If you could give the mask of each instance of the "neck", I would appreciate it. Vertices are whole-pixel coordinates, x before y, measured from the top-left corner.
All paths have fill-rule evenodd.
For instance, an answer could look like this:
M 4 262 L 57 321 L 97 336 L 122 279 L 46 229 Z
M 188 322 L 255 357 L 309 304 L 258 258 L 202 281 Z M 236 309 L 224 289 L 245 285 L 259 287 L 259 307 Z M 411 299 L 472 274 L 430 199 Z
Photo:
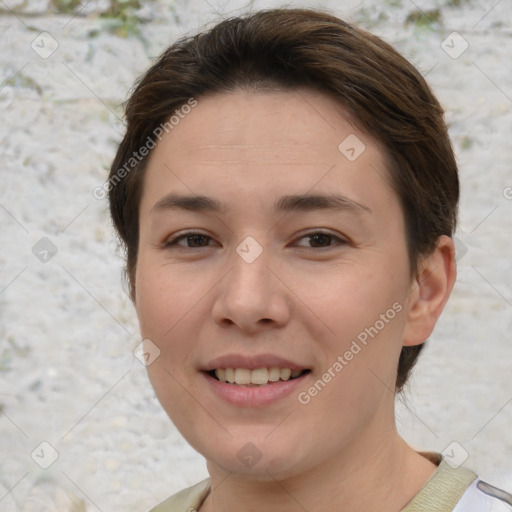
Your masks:
M 211 491 L 202 506 L 200 512 L 252 512 L 260 511 L 271 512 L 317 512 L 341 509 L 345 512 L 399 512 L 416 495 L 435 470 L 436 466 L 407 445 L 394 428 L 376 437 L 377 441 L 369 445 L 367 436 L 360 436 L 359 440 L 341 454 L 337 453 L 320 465 L 302 474 L 279 480 L 270 478 L 266 481 L 256 481 L 243 476 L 227 472 L 212 462 L 207 465 L 211 480 Z

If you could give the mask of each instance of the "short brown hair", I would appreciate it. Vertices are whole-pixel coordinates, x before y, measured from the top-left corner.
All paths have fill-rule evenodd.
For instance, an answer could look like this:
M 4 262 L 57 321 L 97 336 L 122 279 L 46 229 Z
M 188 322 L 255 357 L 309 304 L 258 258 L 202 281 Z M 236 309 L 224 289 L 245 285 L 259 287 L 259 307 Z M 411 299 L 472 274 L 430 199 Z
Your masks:
M 407 243 L 411 274 L 415 275 L 421 257 L 432 252 L 440 235 L 452 236 L 456 226 L 459 185 L 457 167 L 440 104 L 417 69 L 388 44 L 376 36 L 325 12 L 307 9 L 272 9 L 222 21 L 208 31 L 181 39 L 167 49 L 156 62 L 139 80 L 126 105 L 127 132 L 119 147 L 110 171 L 109 201 L 112 220 L 126 249 L 127 271 L 133 299 L 138 245 L 140 199 L 142 194 L 143 174 L 148 158 L 142 159 L 120 177 L 120 171 L 157 128 L 192 98 L 243 88 L 266 89 L 291 89 L 306 86 L 327 94 L 340 103 L 360 127 L 383 144 L 386 152 L 390 181 L 400 200 L 405 218 Z M 401 391 L 424 344 L 402 348 L 395 390 Z

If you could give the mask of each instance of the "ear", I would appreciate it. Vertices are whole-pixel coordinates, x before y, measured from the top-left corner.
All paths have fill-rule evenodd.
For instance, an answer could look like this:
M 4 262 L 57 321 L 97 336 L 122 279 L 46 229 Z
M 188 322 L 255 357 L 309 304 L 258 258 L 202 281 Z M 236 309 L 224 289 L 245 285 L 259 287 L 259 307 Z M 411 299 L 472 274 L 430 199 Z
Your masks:
M 452 291 L 456 278 L 456 268 L 455 247 L 453 241 L 450 237 L 444 235 L 439 238 L 434 252 L 423 259 L 417 275 L 411 284 L 410 294 L 407 301 L 407 321 L 404 332 L 403 345 L 408 346 L 418 345 L 427 340 L 434 328 Z

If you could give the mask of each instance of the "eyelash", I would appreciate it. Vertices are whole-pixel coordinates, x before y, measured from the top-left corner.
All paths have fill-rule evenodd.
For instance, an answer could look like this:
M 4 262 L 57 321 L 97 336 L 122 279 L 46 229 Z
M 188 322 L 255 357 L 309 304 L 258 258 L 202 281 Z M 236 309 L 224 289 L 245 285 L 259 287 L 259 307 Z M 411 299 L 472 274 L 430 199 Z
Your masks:
M 164 248 L 169 248 L 178 247 L 184 249 L 200 249 L 210 247 L 209 245 L 205 246 L 191 247 L 178 245 L 177 241 L 178 242 L 183 239 L 187 239 L 196 236 L 201 236 L 208 239 L 212 240 L 212 238 L 202 233 L 196 232 L 191 231 L 180 235 L 172 239 L 168 240 L 164 243 Z M 298 240 L 305 238 L 311 238 L 318 235 L 322 235 L 328 237 L 332 240 L 337 241 L 337 245 L 346 245 L 349 243 L 347 240 L 327 232 L 321 231 L 315 231 L 302 236 Z M 331 244 L 331 245 L 316 248 L 317 249 L 326 249 L 336 246 Z M 308 247 L 311 249 L 316 249 L 313 247 Z

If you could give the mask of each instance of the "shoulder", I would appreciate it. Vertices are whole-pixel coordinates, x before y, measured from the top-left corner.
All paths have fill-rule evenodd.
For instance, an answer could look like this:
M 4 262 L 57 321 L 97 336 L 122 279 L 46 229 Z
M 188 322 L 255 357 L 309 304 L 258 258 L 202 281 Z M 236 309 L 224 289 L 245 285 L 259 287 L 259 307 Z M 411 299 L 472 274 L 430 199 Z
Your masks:
M 512 512 L 512 495 L 507 492 L 493 486 L 477 478 L 468 488 L 461 498 L 452 512 Z
M 151 509 L 149 512 L 196 512 L 200 507 L 210 490 L 210 479 L 208 478 L 192 486 L 182 490 L 168 498 L 163 502 Z
M 419 492 L 407 505 L 401 512 L 512 512 L 512 495 L 483 481 L 472 470 L 459 466 L 455 467 L 442 458 L 440 454 L 430 454 L 428 458 L 438 465 L 437 469 Z

